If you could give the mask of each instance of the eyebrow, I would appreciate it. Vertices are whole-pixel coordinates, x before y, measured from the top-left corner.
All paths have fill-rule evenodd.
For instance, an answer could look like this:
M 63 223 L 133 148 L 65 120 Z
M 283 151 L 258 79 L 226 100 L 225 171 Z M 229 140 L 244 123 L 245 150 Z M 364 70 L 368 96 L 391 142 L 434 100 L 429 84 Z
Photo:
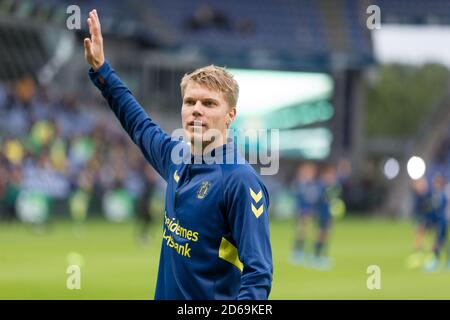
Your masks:
M 200 100 L 203 102 L 212 102 L 216 104 L 220 103 L 219 102 L 219 101 L 213 98 L 196 99 L 192 97 L 188 96 L 183 99 L 183 101 Z
M 212 98 L 204 98 L 206 99 L 201 99 L 205 102 L 212 102 L 218 104 L 218 101 L 216 99 Z

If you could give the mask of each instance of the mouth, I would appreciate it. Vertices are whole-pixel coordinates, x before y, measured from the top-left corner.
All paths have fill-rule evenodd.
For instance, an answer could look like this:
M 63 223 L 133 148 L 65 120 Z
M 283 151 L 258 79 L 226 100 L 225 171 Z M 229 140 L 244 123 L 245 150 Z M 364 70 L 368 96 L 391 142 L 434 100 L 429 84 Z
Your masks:
M 197 120 L 193 120 L 195 121 L 191 121 L 187 123 L 188 128 L 196 129 L 197 128 L 206 128 L 206 124 L 201 121 Z

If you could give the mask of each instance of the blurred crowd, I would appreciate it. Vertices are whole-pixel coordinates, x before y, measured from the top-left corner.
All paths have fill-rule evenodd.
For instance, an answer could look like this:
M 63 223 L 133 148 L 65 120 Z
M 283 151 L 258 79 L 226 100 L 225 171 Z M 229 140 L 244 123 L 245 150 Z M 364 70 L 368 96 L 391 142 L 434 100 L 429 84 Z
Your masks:
M 120 190 L 127 193 L 136 209 L 147 207 L 141 203 L 147 203 L 149 191 L 160 184 L 158 177 L 135 146 L 121 130 L 119 125 L 108 117 L 103 117 L 101 112 L 110 113 L 104 106 L 92 105 L 82 105 L 76 95 L 65 95 L 56 100 L 49 98 L 46 88 L 38 87 L 31 77 L 26 77 L 15 82 L 0 84 L 0 218 L 11 218 L 18 214 L 22 207 L 18 206 L 18 200 L 22 195 L 38 194 L 52 205 L 58 202 L 71 210 L 60 210 L 85 217 L 90 211 L 97 213 L 105 206 L 102 199 L 108 191 Z M 70 202 L 73 195 L 77 195 L 78 205 L 72 206 Z

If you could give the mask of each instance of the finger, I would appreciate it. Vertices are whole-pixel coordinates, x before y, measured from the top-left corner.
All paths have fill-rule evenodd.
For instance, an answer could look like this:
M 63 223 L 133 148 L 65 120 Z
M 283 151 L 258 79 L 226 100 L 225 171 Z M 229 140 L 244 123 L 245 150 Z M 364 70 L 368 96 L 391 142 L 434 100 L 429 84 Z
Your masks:
M 90 19 L 91 18 L 94 22 L 96 19 L 95 20 L 94 10 L 92 10 L 88 13 Z
M 98 13 L 96 9 L 93 10 L 94 16 L 98 24 L 99 28 L 100 30 L 101 28 L 100 20 L 98 14 Z
M 91 37 L 91 41 L 97 43 L 99 38 L 100 39 L 101 39 L 101 35 L 98 31 L 95 26 L 96 24 L 94 19 L 91 15 L 88 19 L 89 30 Z
M 93 35 L 100 37 L 101 35 L 101 31 L 100 24 L 98 18 L 95 13 L 94 11 L 91 11 L 89 15 L 90 18 L 92 23 L 93 29 L 92 27 L 93 33 Z
M 84 41 L 84 45 L 86 52 L 88 55 L 92 55 L 92 43 L 90 39 L 89 38 L 85 38 Z
M 92 19 L 90 18 L 88 18 L 87 21 L 88 26 L 90 35 L 93 35 L 93 26 Z
M 95 35 L 96 33 L 95 28 L 96 30 L 96 21 L 92 11 L 89 14 L 88 23 L 89 23 L 91 27 L 90 32 L 91 30 L 91 35 Z

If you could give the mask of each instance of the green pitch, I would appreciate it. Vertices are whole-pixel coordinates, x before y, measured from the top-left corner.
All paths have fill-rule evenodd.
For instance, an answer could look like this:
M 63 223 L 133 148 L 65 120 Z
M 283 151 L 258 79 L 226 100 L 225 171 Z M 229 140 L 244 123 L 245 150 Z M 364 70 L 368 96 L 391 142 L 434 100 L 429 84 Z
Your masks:
M 161 241 L 161 228 L 159 224 L 151 227 L 151 240 L 148 246 L 139 245 L 135 236 L 135 225 L 130 223 L 119 225 L 94 220 L 76 232 L 69 222 L 54 223 L 45 233 L 33 232 L 23 225 L 0 225 L 0 299 L 153 299 Z M 443 269 L 433 273 L 425 273 L 417 269 L 409 270 L 404 267 L 406 258 L 410 252 L 414 228 L 412 223 L 377 219 L 347 219 L 336 224 L 332 236 L 331 256 L 335 266 L 329 271 L 319 271 L 290 264 L 289 258 L 294 232 L 292 221 L 279 222 L 273 221 L 271 225 L 274 265 L 274 278 L 271 299 L 450 299 L 450 272 Z M 81 263 L 81 290 L 68 290 L 65 283 L 70 275 L 66 273 L 69 264 Z M 368 278 L 367 269 L 368 265 L 378 265 L 381 271 L 381 290 L 368 290 L 366 283 Z

